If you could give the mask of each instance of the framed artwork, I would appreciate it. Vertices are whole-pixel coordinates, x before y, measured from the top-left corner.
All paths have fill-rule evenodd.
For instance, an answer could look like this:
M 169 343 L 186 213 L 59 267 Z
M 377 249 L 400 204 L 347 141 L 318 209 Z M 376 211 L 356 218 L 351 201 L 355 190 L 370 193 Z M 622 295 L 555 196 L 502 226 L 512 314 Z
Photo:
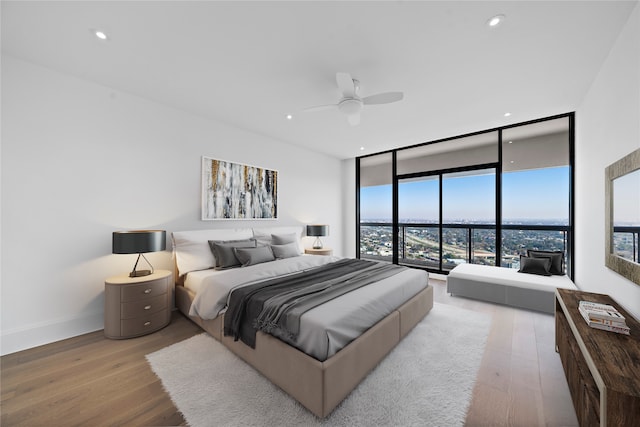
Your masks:
M 203 156 L 202 161 L 202 220 L 209 220 L 230 219 L 234 220 L 277 219 L 277 209 L 278 171 L 221 160 Z

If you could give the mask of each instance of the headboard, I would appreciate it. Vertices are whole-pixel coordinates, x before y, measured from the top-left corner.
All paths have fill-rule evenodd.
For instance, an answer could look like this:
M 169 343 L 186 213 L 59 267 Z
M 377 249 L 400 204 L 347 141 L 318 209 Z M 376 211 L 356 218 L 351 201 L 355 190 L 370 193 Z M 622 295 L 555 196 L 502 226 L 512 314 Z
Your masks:
M 263 227 L 255 228 L 214 229 L 183 231 L 172 232 L 173 255 L 175 274 L 175 281 L 177 285 L 183 285 L 185 276 L 188 272 L 215 268 L 215 259 L 209 245 L 209 241 L 221 241 L 238 240 L 252 238 L 256 239 L 258 245 L 270 245 L 272 235 L 281 235 L 295 233 L 298 241 L 300 253 L 304 253 L 304 248 L 302 241 L 304 226 L 296 226 Z

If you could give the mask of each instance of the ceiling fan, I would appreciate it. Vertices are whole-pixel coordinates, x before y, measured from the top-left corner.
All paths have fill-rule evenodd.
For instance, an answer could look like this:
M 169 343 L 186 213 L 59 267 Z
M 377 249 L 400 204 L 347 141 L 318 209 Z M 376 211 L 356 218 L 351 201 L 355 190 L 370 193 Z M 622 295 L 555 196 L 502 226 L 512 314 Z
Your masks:
M 358 93 L 360 88 L 358 80 L 352 78 L 349 73 L 339 72 L 336 75 L 337 84 L 342 96 L 341 100 L 336 104 L 321 105 L 305 108 L 305 112 L 319 111 L 336 108 L 348 117 L 348 122 L 353 126 L 360 124 L 360 114 L 364 105 L 385 104 L 396 102 L 403 99 L 403 92 L 386 92 L 372 95 L 361 98 Z

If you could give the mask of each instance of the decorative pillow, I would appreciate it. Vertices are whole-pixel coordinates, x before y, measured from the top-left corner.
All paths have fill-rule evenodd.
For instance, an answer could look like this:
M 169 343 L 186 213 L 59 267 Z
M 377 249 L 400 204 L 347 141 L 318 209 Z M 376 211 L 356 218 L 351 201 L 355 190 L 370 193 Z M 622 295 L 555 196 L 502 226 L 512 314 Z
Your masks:
M 173 248 L 180 277 L 192 271 L 209 269 L 215 267 L 215 258 L 208 243 L 209 240 L 223 240 L 248 239 L 253 237 L 253 232 L 251 228 L 243 229 L 213 229 L 172 232 L 172 236 Z
M 300 255 L 298 245 L 296 242 L 290 242 L 292 243 L 277 245 L 271 245 L 272 252 L 276 259 L 281 259 L 299 256 Z
M 273 245 L 283 245 L 291 243 L 295 243 L 298 239 L 295 233 L 289 233 L 291 234 L 279 235 L 273 234 L 271 235 L 272 239 L 271 241 Z
M 551 263 L 551 259 L 547 257 L 541 258 L 527 257 L 520 255 L 520 268 L 517 272 L 549 276 L 551 276 L 550 269 Z
M 269 246 L 259 246 L 254 248 L 234 248 L 234 251 L 238 260 L 239 260 L 243 267 L 257 264 L 276 260 L 271 249 Z
M 255 239 L 246 239 L 242 240 L 218 241 L 208 241 L 215 258 L 215 269 L 223 269 L 240 266 L 240 263 L 235 254 L 234 249 L 238 247 L 245 248 L 256 248 L 256 243 Z
M 531 250 L 527 250 L 527 257 L 542 258 L 549 258 L 551 261 L 550 273 L 554 275 L 564 275 L 564 253 L 561 251 L 549 251 Z
M 284 226 L 276 227 L 252 228 L 253 236 L 257 241 L 257 246 L 268 246 L 272 244 L 281 244 L 272 242 L 273 235 L 282 236 L 292 234 L 296 235 L 296 241 L 299 247 L 299 254 L 304 254 L 304 248 L 302 240 L 304 227 L 300 225 L 301 226 Z

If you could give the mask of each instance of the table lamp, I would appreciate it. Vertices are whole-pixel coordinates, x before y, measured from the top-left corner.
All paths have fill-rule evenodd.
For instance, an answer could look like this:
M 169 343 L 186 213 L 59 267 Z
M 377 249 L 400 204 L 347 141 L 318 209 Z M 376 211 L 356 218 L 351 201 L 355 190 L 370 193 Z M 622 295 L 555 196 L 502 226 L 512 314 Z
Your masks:
M 313 249 L 322 249 L 323 247 L 322 243 L 319 236 L 328 236 L 329 232 L 329 225 L 306 225 L 306 232 L 307 236 L 312 236 L 317 237 L 313 244 Z
M 113 232 L 112 243 L 112 253 L 117 254 L 133 254 L 137 253 L 138 257 L 129 277 L 136 277 L 145 276 L 153 273 L 153 267 L 144 255 L 144 253 L 162 251 L 166 249 L 166 230 L 133 230 L 131 231 L 121 231 Z M 140 257 L 144 258 L 147 263 L 151 268 L 151 270 L 136 270 Z

